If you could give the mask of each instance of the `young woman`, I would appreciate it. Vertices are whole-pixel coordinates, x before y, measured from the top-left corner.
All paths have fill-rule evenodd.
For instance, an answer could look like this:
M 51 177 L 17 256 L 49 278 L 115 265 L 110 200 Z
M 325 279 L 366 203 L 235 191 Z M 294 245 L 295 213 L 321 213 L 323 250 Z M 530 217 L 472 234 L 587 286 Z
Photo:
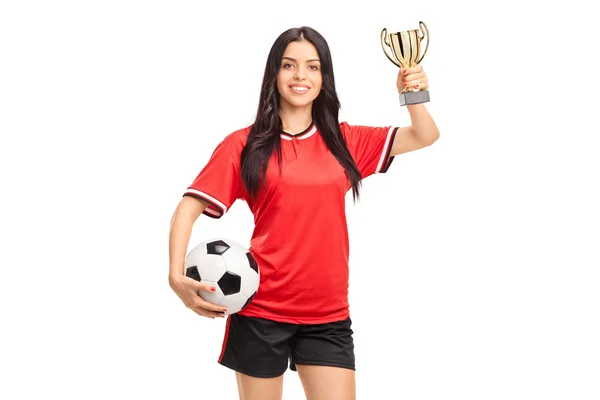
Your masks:
M 238 198 L 246 201 L 254 216 L 255 225 L 250 250 L 260 266 L 261 280 L 259 291 L 249 305 L 238 313 L 228 316 L 224 341 L 219 363 L 236 371 L 240 400 L 281 400 L 284 374 L 288 366 L 298 373 L 308 399 L 348 400 L 355 398 L 354 349 L 348 303 L 348 236 L 345 212 L 345 194 L 352 188 L 354 201 L 358 199 L 361 180 L 373 174 L 386 172 L 396 155 L 425 147 L 435 142 L 439 135 L 437 127 L 423 104 L 406 106 L 411 118 L 411 127 L 377 127 L 357 126 L 338 121 L 339 103 L 336 92 L 331 55 L 327 42 L 319 33 L 308 27 L 288 29 L 276 39 L 268 56 L 255 124 L 227 135 L 215 149 L 209 161 L 184 194 L 173 215 L 170 233 L 170 286 L 186 305 L 200 315 L 209 318 L 224 317 L 225 308 L 206 302 L 197 295 L 198 290 L 210 291 L 211 287 L 184 276 L 183 265 L 193 225 L 201 213 L 219 219 Z M 400 69 L 397 81 L 399 91 L 406 87 L 428 88 L 427 78 L 421 66 L 406 70 Z

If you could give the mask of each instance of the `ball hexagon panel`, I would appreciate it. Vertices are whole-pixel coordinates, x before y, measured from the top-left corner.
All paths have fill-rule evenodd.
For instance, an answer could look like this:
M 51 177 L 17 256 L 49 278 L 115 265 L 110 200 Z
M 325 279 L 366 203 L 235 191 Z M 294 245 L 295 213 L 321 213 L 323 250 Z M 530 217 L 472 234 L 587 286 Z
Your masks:
M 225 297 L 221 305 L 225 306 L 227 309 L 226 314 L 230 314 L 239 312 L 245 305 L 248 301 L 247 297 L 241 293 L 238 293 Z
M 201 279 L 210 281 L 217 282 L 226 271 L 225 265 L 221 255 L 215 254 L 207 254 L 208 248 L 207 244 L 200 244 L 193 248 L 187 255 L 185 259 L 185 267 L 196 266 Z M 218 243 L 212 246 L 213 250 L 222 250 L 223 246 Z M 216 243 L 220 241 L 212 241 Z
M 215 282 L 218 282 L 227 270 L 226 265 L 221 255 L 214 255 L 204 254 L 204 255 L 197 257 L 197 262 L 198 270 L 200 277 L 204 280 Z
M 254 294 L 248 298 L 246 302 L 243 306 L 242 309 L 248 306 L 252 301 L 256 294 L 256 293 Z

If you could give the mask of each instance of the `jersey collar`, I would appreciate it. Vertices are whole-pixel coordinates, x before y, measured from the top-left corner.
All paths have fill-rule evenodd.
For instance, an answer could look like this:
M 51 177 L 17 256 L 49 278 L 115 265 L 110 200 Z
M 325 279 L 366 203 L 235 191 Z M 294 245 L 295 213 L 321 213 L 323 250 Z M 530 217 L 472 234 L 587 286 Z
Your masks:
M 282 139 L 289 140 L 293 140 L 293 138 L 300 139 L 298 140 L 306 139 L 312 136 L 316 133 L 317 129 L 314 123 L 314 121 L 307 129 L 302 132 L 295 135 L 290 134 L 286 132 L 281 132 L 280 136 Z

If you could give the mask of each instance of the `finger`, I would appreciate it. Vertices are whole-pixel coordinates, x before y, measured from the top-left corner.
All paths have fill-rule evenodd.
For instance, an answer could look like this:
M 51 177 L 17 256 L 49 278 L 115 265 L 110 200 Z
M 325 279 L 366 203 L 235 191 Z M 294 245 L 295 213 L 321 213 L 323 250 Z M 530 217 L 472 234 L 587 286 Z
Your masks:
M 222 312 L 219 312 L 211 311 L 201 307 L 197 307 L 193 310 L 198 314 L 208 318 L 214 319 L 215 318 L 222 318 L 226 315 Z
M 198 298 L 195 302 L 194 307 L 200 307 L 205 309 L 208 310 L 216 312 L 226 312 L 227 308 L 225 307 L 216 305 L 205 300 L 200 297 L 198 297 Z
M 216 287 L 212 284 L 211 284 L 204 282 L 200 282 L 194 279 L 187 277 L 186 277 L 191 286 L 197 291 L 200 290 L 207 292 L 214 292 L 216 291 Z
M 422 86 L 427 84 L 427 76 L 417 75 L 415 76 L 410 76 L 409 78 L 405 79 L 406 86 L 412 87 L 413 86 L 418 85 Z
M 413 88 L 425 90 L 429 87 L 428 83 L 426 79 L 417 79 L 409 82 L 405 82 L 403 85 L 404 88 Z
M 414 81 L 415 81 L 423 79 L 426 79 L 426 76 L 424 72 L 418 72 L 416 73 L 410 73 L 404 77 L 404 81 L 409 83 L 413 83 L 414 85 Z
M 402 86 L 402 85 L 404 81 L 404 77 L 402 69 L 400 69 L 397 78 L 397 83 L 396 81 L 397 86 Z
M 417 74 L 424 74 L 422 66 L 418 65 L 414 67 L 402 67 L 400 70 L 400 74 L 404 77 Z
M 415 89 L 426 90 L 430 87 L 426 81 L 425 82 L 421 82 L 417 83 L 413 86 Z
M 193 311 L 200 316 L 209 318 L 214 319 L 214 317 L 209 317 L 207 316 L 205 311 L 200 311 L 202 310 L 198 309 L 199 310 L 191 308 L 192 312 Z
M 402 87 L 406 89 L 415 87 L 420 86 L 421 86 L 420 80 L 410 80 L 412 81 L 407 81 L 402 84 Z

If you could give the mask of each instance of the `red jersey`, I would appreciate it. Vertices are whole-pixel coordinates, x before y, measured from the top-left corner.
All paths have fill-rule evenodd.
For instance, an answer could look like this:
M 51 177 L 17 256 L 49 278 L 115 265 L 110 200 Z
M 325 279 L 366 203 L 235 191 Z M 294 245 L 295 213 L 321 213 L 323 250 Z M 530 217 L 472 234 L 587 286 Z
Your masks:
M 210 203 L 203 213 L 214 218 L 222 217 L 237 198 L 246 201 L 254 217 L 255 226 L 249 248 L 259 264 L 261 279 L 259 289 L 252 302 L 238 314 L 290 323 L 308 324 L 327 323 L 348 318 L 349 244 L 345 208 L 345 196 L 352 187 L 344 169 L 328 149 L 316 126 L 312 125 L 305 131 L 294 136 L 284 132 L 280 133 L 282 152 L 282 173 L 280 177 L 276 151 L 272 155 L 268 165 L 266 189 L 260 191 L 257 199 L 251 201 L 244 187 L 240 173 L 241 153 L 250 132 L 250 127 L 229 134 L 216 148 L 207 164 L 184 194 L 196 197 Z M 386 172 L 394 158 L 389 156 L 397 128 L 354 126 L 342 122 L 340 128 L 349 150 L 363 177 Z

